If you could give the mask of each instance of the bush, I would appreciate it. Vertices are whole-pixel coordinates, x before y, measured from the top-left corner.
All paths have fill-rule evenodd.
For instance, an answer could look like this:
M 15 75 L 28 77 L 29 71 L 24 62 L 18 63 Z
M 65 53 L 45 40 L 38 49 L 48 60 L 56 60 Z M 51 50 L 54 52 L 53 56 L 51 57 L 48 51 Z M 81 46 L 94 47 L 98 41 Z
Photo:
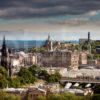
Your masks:
M 0 66 L 0 74 L 1 74 L 5 77 L 7 77 L 7 71 L 4 67 Z
M 55 74 L 51 74 L 48 79 L 47 81 L 51 83 L 58 82 L 60 81 L 61 77 L 61 76 L 57 71 Z
M 20 79 L 19 77 L 15 77 L 17 78 L 13 78 L 9 79 L 9 86 L 12 87 L 17 88 L 21 86 Z
M 4 77 L 1 79 L 0 80 L 0 88 L 6 88 L 8 83 L 7 79 Z
M 11 94 L 5 93 L 2 91 L 0 91 L 0 100 L 21 100 L 21 97 Z
M 100 94 L 95 94 L 92 96 L 92 100 L 100 100 Z
M 22 68 L 19 72 L 18 74 L 20 78 L 20 82 L 23 84 L 25 84 L 34 83 L 36 79 L 28 69 L 24 68 Z
M 44 96 L 38 96 L 37 100 L 46 100 L 46 97 Z

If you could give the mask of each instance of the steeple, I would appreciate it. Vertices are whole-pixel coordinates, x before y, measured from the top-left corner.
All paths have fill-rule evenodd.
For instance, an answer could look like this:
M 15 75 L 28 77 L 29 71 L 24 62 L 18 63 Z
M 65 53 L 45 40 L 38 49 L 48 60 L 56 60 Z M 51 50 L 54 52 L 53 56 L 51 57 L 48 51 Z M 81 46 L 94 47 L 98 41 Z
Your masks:
M 7 53 L 6 42 L 5 37 L 4 35 L 3 42 L 1 52 L 1 66 L 5 67 L 7 70 Z
M 10 49 L 8 49 L 6 43 L 5 37 L 4 35 L 3 42 L 1 52 L 1 66 L 6 68 L 8 73 L 8 76 L 11 76 L 12 75 L 11 62 L 11 58 L 9 57 L 11 52 L 10 53 Z

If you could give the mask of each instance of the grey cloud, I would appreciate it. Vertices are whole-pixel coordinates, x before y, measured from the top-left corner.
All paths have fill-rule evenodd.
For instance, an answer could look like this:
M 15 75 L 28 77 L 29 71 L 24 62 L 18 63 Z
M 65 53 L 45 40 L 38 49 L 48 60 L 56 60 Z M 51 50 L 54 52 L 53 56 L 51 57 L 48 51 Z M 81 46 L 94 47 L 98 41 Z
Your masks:
M 42 17 L 47 17 L 61 15 L 77 15 L 86 13 L 90 11 L 96 10 L 100 10 L 100 0 L 0 0 L 0 18 L 7 18 L 5 19 L 9 18 L 13 19 L 18 18 L 25 18 Z

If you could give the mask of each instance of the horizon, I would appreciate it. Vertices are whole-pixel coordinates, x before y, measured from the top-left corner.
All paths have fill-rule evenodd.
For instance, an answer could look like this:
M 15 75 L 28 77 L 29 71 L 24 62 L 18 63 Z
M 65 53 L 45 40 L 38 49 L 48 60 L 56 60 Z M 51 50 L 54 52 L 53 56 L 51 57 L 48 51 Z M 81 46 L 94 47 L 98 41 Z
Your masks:
M 27 40 L 25 41 L 30 40 L 45 40 L 49 37 L 47 36 L 50 35 L 52 40 L 55 41 L 64 41 L 62 40 L 67 41 L 74 41 L 72 40 L 77 41 L 80 39 L 86 39 L 88 36 L 88 32 L 90 31 L 86 32 L 82 33 L 83 34 L 77 33 L 78 34 L 74 33 L 53 33 L 55 32 L 50 33 L 49 31 L 49 33 L 43 32 L 39 32 L 41 33 L 37 32 L 33 33 L 35 32 L 25 32 L 21 30 L 19 31 L 0 31 L 0 40 L 3 40 L 4 35 L 7 41 L 8 40 Z M 98 36 L 94 34 L 96 33 L 90 32 L 90 36 L 92 40 L 100 40 L 99 37 L 100 39 L 100 33 L 97 39 L 96 37 Z

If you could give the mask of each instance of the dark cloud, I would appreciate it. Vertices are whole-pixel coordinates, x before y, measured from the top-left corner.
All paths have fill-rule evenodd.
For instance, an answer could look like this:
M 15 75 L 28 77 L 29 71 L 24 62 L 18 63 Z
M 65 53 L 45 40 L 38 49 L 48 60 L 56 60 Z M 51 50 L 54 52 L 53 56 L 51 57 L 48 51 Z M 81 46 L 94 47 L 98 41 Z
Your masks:
M 16 18 L 25 18 L 42 17 L 47 17 L 51 16 L 64 15 L 64 14 L 69 15 L 77 15 L 86 13 L 90 11 L 96 10 L 100 10 L 100 0 L 0 0 L 0 18 L 11 18 L 15 19 Z

